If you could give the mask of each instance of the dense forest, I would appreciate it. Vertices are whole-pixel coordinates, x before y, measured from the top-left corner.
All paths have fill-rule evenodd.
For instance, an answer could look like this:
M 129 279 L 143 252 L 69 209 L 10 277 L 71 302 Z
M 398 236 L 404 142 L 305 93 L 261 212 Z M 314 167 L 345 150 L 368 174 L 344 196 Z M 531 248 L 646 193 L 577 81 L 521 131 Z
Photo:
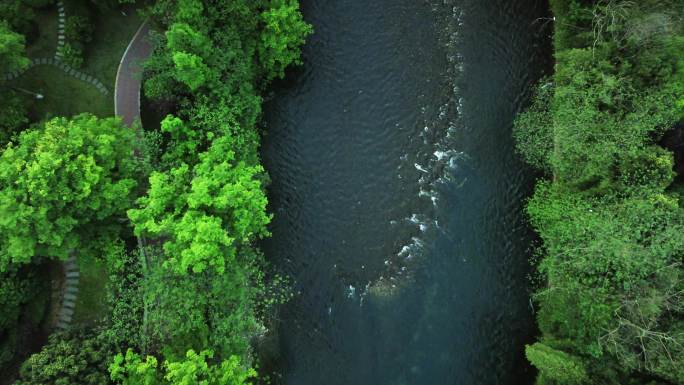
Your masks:
M 531 107 L 517 117 L 515 133 L 518 149 L 526 161 L 543 173 L 526 208 L 530 219 L 541 240 L 533 261 L 537 267 L 535 299 L 541 338 L 525 348 L 528 360 L 539 370 L 537 384 L 684 384 L 684 184 L 682 119 L 684 115 L 684 2 L 661 0 L 628 1 L 624 0 L 552 0 L 555 55 L 555 73 L 540 83 Z
M 274 306 L 289 297 L 287 283 L 270 269 L 254 242 L 268 235 L 265 187 L 269 180 L 259 160 L 261 97 L 273 79 L 283 77 L 286 67 L 300 61 L 300 47 L 313 28 L 302 20 L 297 0 L 222 0 L 94 1 L 7 0 L 0 3 L 0 73 L 11 74 L 29 70 L 27 54 L 41 42 L 38 32 L 51 11 L 68 14 L 57 57 L 74 68 L 91 65 L 94 50 L 85 43 L 98 41 L 99 26 L 93 18 L 138 17 L 152 25 L 153 54 L 144 64 L 144 96 L 149 108 L 164 118 L 152 125 L 125 127 L 118 117 L 97 116 L 84 109 L 64 117 L 51 110 L 40 116 L 34 113 L 36 102 L 19 86 L 0 87 L 0 138 L 3 148 L 0 160 L 0 364 L 1 382 L 23 385 L 72 384 L 246 384 L 260 381 L 253 346 L 267 333 Z M 68 259 L 75 258 L 81 269 L 81 282 L 88 271 L 99 272 L 77 296 L 92 301 L 76 307 L 74 316 L 92 322 L 77 322 L 62 331 L 45 334 L 56 326 L 52 309 L 61 295 L 51 282 Z M 122 52 L 110 60 L 117 65 Z M 87 98 L 86 94 L 66 96 L 70 98 Z
M 5 0 L 0 2 L 0 340 L 0 384 L 30 385 L 171 384 L 235 385 L 270 382 L 254 349 L 272 333 L 276 308 L 292 295 L 287 280 L 271 268 L 256 245 L 270 233 L 265 189 L 270 181 L 259 157 L 263 97 L 272 81 L 284 77 L 287 67 L 300 63 L 300 49 L 313 28 L 303 20 L 296 0 Z M 539 238 L 534 252 L 532 280 L 539 338 L 525 347 L 525 356 L 538 371 L 537 385 L 615 384 L 684 385 L 684 19 L 684 2 L 677 0 L 550 0 L 554 29 L 555 71 L 537 85 L 531 106 L 516 117 L 514 134 L 520 154 L 540 175 L 525 210 Z M 152 55 L 143 62 L 144 121 L 129 127 L 113 114 L 109 87 L 115 86 L 116 68 L 129 40 L 143 21 L 151 26 Z

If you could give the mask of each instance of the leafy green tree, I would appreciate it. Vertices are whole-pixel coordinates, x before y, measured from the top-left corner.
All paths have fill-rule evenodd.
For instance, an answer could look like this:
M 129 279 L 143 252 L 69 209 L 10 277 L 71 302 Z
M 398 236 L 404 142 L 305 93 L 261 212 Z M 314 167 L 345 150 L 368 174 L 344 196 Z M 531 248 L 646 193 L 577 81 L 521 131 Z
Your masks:
M 0 255 L 0 270 L 6 270 L 11 263 L 27 263 L 37 256 L 65 258 L 73 251 L 96 255 L 101 246 L 117 237 L 123 225 L 118 219 L 125 218 L 125 210 L 132 205 L 136 186 L 135 163 L 131 160 L 135 141 L 134 133 L 122 125 L 120 119 L 113 118 L 99 119 L 91 115 L 84 114 L 71 119 L 55 118 L 20 134 L 16 143 L 9 144 L 0 157 Z
M 210 39 L 201 32 L 196 30 L 188 24 L 179 22 L 171 25 L 168 31 L 166 31 L 167 47 L 173 52 L 177 52 L 181 51 L 188 52 L 205 57 L 208 57 L 212 55 L 212 44 Z M 190 17 L 188 14 L 181 17 Z
M 185 84 L 193 91 L 205 84 L 208 81 L 214 81 L 215 75 L 212 70 L 206 63 L 213 56 L 211 41 L 200 32 L 194 29 L 190 25 L 183 23 L 174 23 L 166 33 L 167 45 L 175 66 L 175 76 L 178 81 Z
M 116 383 L 123 385 L 162 385 L 162 379 L 158 371 L 158 362 L 155 356 L 147 355 L 144 362 L 139 355 L 128 349 L 126 353 L 125 358 L 120 352 L 115 356 L 113 362 L 109 365 L 110 379 Z
M 140 356 L 129 349 L 125 356 L 118 354 L 110 367 L 111 378 L 119 384 L 124 385 L 188 385 L 193 384 L 216 385 L 251 385 L 250 380 L 257 377 L 256 371 L 251 368 L 245 369 L 237 356 L 232 356 L 216 365 L 206 361 L 213 359 L 213 351 L 207 350 L 197 353 L 193 350 L 188 350 L 183 360 L 177 361 L 165 361 L 162 368 L 158 368 L 158 361 L 153 356 L 147 356 L 144 362 Z
M 165 238 L 164 249 L 170 263 L 177 272 L 201 272 L 210 267 L 222 272 L 226 265 L 235 259 L 238 245 L 248 243 L 257 238 L 268 234 L 266 227 L 270 220 L 265 211 L 267 200 L 260 181 L 264 176 L 262 166 L 247 166 L 244 162 L 236 161 L 231 137 L 223 136 L 215 141 L 208 151 L 200 155 L 200 163 L 192 169 L 184 164 L 165 173 L 153 173 L 150 179 L 150 188 L 147 196 L 139 200 L 140 209 L 129 210 L 129 216 L 134 224 L 136 235 L 148 235 Z
M 200 56 L 184 52 L 175 52 L 173 55 L 173 60 L 176 70 L 176 79 L 189 87 L 192 92 L 206 83 L 209 73 L 209 69 Z
M 260 14 L 265 26 L 261 32 L 261 41 L 259 47 L 259 58 L 265 71 L 267 80 L 277 77 L 283 78 L 285 68 L 291 64 L 301 64 L 300 53 L 300 48 L 305 42 L 306 37 L 313 32 L 313 27 L 304 21 L 300 12 L 298 0 L 271 0 L 265 11 Z
M 162 252 L 145 251 L 149 261 L 143 286 L 145 306 L 147 315 L 144 327 L 146 335 L 149 339 L 148 349 L 154 351 L 163 351 L 168 358 L 182 356 L 189 347 L 198 350 L 210 348 L 222 356 L 233 355 L 248 356 L 250 341 L 264 331 L 255 315 L 258 297 L 262 296 L 262 272 L 263 256 L 251 248 L 241 247 L 237 261 L 225 266 L 223 273 L 207 271 L 190 275 L 177 273 L 163 264 L 165 258 Z
M 24 36 L 12 31 L 6 22 L 0 20 L 0 74 L 5 74 L 26 69 L 30 63 L 25 54 L 25 40 Z
M 684 31 L 672 22 L 681 17 L 682 8 L 672 2 L 658 2 L 551 0 L 555 16 L 556 62 L 552 94 L 535 101 L 516 121 L 516 137 L 519 150 L 530 164 L 546 169 L 553 179 L 539 182 L 527 209 L 531 222 L 543 240 L 542 259 L 537 265 L 544 280 L 535 297 L 539 304 L 538 321 L 544 341 L 553 341 L 554 351 L 537 343 L 528 348 L 528 357 L 540 370 L 539 383 L 557 384 L 573 381 L 558 374 L 579 372 L 568 366 L 567 352 L 580 355 L 586 364 L 587 382 L 599 384 L 640 384 L 647 378 L 658 378 L 660 382 L 684 383 L 683 363 L 680 357 L 684 356 L 683 297 L 684 213 L 679 192 L 681 183 L 675 179 L 673 153 L 657 144 L 661 136 L 684 119 L 684 62 L 680 53 L 684 48 Z
M 532 345 L 527 345 L 525 351 L 527 359 L 539 370 L 542 378 L 553 381 L 558 384 L 564 385 L 583 384 L 588 378 L 586 370 L 584 366 L 580 360 L 562 351 L 554 349 L 547 345 L 538 342 Z

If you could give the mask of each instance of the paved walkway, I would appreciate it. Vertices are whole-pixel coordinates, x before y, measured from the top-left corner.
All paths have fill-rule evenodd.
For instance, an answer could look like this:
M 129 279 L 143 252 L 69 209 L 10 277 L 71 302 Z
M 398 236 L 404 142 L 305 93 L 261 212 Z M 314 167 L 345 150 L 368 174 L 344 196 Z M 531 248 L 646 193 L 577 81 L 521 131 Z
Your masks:
M 135 121 L 140 119 L 140 95 L 142 79 L 142 71 L 141 62 L 152 54 L 153 47 L 148 38 L 150 30 L 149 26 L 146 22 L 142 24 L 129 44 L 122 58 L 117 72 L 114 95 L 115 103 L 115 115 L 122 117 L 124 124 L 131 126 Z

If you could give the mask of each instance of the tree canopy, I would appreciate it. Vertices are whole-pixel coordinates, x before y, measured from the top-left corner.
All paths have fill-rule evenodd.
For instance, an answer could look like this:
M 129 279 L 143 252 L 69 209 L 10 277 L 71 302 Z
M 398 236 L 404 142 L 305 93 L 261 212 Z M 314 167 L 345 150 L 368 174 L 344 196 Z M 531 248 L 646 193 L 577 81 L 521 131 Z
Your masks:
M 256 377 L 256 371 L 251 368 L 245 369 L 241 364 L 239 357 L 233 356 L 216 364 L 212 364 L 206 361 L 213 358 L 214 354 L 210 349 L 197 353 L 193 350 L 188 350 L 183 360 L 177 361 L 164 361 L 161 367 L 154 356 L 146 356 L 144 362 L 141 356 L 129 349 L 124 357 L 121 353 L 114 357 L 114 361 L 110 366 L 111 377 L 117 384 L 126 385 L 188 385 L 192 384 L 215 385 L 252 385 L 250 380 Z
M 164 249 L 169 259 L 168 263 L 178 272 L 194 271 L 198 273 L 210 268 L 220 272 L 235 259 L 238 245 L 247 244 L 252 240 L 268 234 L 265 227 L 271 219 L 265 212 L 267 201 L 260 181 L 263 177 L 263 168 L 259 166 L 248 166 L 244 162 L 236 161 L 231 138 L 226 135 L 214 141 L 211 148 L 200 156 L 200 161 L 192 170 L 186 163 L 165 173 L 152 173 L 148 195 L 139 199 L 140 208 L 130 210 L 129 214 L 138 235 L 146 234 L 165 238 Z
M 72 252 L 96 252 L 102 243 L 116 237 L 123 225 L 119 220 L 125 218 L 125 212 L 133 203 L 136 180 L 134 164 L 131 160 L 134 147 L 134 133 L 122 125 L 120 120 L 115 118 L 99 119 L 91 115 L 83 114 L 72 119 L 56 118 L 21 133 L 15 143 L 10 143 L 0 157 L 0 270 L 6 270 L 11 263 L 28 263 L 36 256 L 65 258 Z
M 526 348 L 529 361 L 540 370 L 540 384 L 638 384 L 652 380 L 662 383 L 684 383 L 684 305 L 684 265 L 684 215 L 681 177 L 675 176 L 673 152 L 659 143 L 665 132 L 680 129 L 684 115 L 682 99 L 684 92 L 684 29 L 672 21 L 681 16 L 682 9 L 670 1 L 658 2 L 551 0 L 556 19 L 555 46 L 556 63 L 554 77 L 541 81 L 531 107 L 516 118 L 515 133 L 518 150 L 526 161 L 546 175 L 546 180 L 540 180 L 527 206 L 530 222 L 542 239 L 538 268 L 540 284 L 534 297 L 539 304 L 538 321 L 543 340 Z
M 25 69 L 29 65 L 29 61 L 25 54 L 25 40 L 24 36 L 12 31 L 6 22 L 0 20 L 0 73 L 5 74 Z

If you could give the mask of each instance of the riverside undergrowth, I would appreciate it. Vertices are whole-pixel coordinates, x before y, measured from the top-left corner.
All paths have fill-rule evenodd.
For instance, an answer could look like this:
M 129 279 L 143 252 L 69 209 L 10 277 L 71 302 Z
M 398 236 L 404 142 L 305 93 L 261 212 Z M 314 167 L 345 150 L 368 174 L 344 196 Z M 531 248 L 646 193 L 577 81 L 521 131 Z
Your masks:
M 673 153 L 681 148 L 661 146 L 663 136 L 679 129 L 684 112 L 684 33 L 681 22 L 684 10 L 680 1 L 552 0 L 551 5 L 555 21 L 555 74 L 541 82 L 532 106 L 517 117 L 515 135 L 520 153 L 531 165 L 544 172 L 526 208 L 531 222 L 543 241 L 538 269 L 540 284 L 534 296 L 539 308 L 537 319 L 541 334 L 539 341 L 526 347 L 526 356 L 539 371 L 537 384 L 683 384 L 684 380 L 684 217 L 681 180 L 676 174 Z

